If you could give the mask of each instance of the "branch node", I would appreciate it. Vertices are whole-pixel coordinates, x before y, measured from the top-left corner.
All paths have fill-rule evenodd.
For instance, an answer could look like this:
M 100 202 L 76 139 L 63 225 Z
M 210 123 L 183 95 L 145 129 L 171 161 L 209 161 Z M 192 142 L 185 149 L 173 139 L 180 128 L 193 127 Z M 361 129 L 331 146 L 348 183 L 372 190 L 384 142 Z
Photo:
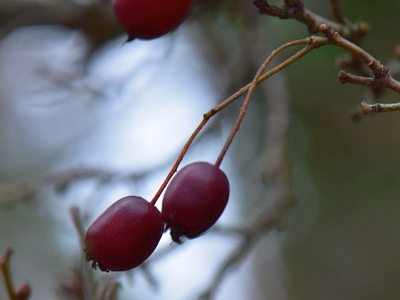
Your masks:
M 338 76 L 339 79 L 342 84 L 346 84 L 347 82 L 347 73 L 345 71 L 341 70 L 340 69 Z

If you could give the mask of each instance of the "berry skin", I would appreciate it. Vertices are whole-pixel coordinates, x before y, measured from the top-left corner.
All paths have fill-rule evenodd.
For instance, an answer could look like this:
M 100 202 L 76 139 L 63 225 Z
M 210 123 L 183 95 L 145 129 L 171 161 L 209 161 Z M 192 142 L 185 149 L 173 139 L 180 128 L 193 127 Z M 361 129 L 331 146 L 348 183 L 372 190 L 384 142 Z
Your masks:
M 85 238 L 85 243 L 86 261 L 92 261 L 93 269 L 97 266 L 103 271 L 125 271 L 133 268 L 139 265 L 150 256 L 158 244 L 164 230 L 164 223 L 161 214 L 157 208 L 141 197 L 131 196 L 127 196 L 117 201 L 104 211 L 88 228 Z
M 229 183 L 225 173 L 216 166 L 205 162 L 195 162 L 184 167 L 174 176 L 167 188 L 164 197 L 162 205 L 162 216 L 168 227 L 171 227 L 171 236 L 174 241 L 178 243 L 182 242 L 182 235 L 190 239 L 197 237 L 209 229 L 218 219 L 224 210 L 226 206 L 229 196 Z
M 180 25 L 188 15 L 193 5 L 194 0 L 114 0 L 113 5 L 114 14 L 119 23 L 125 28 L 129 35 L 129 40 L 133 40 L 134 38 L 147 39 L 153 39 L 161 36 L 171 31 Z

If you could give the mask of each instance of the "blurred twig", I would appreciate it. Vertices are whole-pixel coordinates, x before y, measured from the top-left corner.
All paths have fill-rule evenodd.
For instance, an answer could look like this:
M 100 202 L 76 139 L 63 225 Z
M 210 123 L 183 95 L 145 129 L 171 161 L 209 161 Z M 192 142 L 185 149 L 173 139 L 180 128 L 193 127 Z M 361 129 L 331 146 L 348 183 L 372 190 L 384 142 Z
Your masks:
M 10 300 L 17 300 L 16 295 L 14 287 L 12 280 L 11 272 L 9 263 L 12 252 L 12 248 L 8 247 L 3 255 L 0 259 L 0 266 L 5 284 L 7 289 L 8 294 L 10 298 Z
M 103 180 L 109 179 L 115 175 L 115 173 L 109 172 L 99 169 L 92 169 L 79 168 L 75 169 L 71 169 L 52 174 L 44 175 L 42 177 L 34 178 L 30 180 L 7 183 L 0 186 L 0 204 L 20 200 L 26 199 L 35 195 L 41 191 L 45 186 L 53 186 L 57 189 L 61 190 L 66 188 L 71 182 L 82 180 L 89 178 L 99 178 Z
M 119 34 L 119 29 L 110 9 L 110 1 L 106 0 L 91 1 L 90 4 L 80 4 L 71 0 L 62 0 L 54 2 L 43 1 L 39 2 L 27 1 L 14 1 L 7 3 L 0 4 L 0 39 L 15 29 L 22 26 L 43 25 L 60 25 L 81 30 L 86 33 L 92 42 L 94 47 L 103 43 L 107 40 Z
M 82 217 L 78 207 L 70 207 L 70 212 L 71 218 L 76 229 L 77 230 L 82 250 L 80 256 L 80 262 L 78 267 L 71 271 L 63 274 L 58 277 L 59 288 L 65 293 L 73 295 L 81 300 L 109 300 L 116 299 L 116 294 L 120 285 L 115 279 L 119 275 L 118 273 L 103 275 L 99 279 L 95 279 L 94 275 L 86 261 L 83 249 L 84 249 L 84 243 L 85 231 L 82 222 Z
M 0 268 L 2 272 L 3 277 L 10 300 L 26 300 L 30 297 L 31 291 L 30 285 L 26 284 L 24 284 L 16 291 L 13 284 L 10 265 L 10 258 L 12 254 L 12 248 L 8 246 L 4 254 L 0 258 Z
M 339 0 L 330 0 L 330 1 L 332 8 L 333 13 L 335 17 L 335 18 L 338 22 L 350 27 L 351 26 L 351 22 L 344 16 Z

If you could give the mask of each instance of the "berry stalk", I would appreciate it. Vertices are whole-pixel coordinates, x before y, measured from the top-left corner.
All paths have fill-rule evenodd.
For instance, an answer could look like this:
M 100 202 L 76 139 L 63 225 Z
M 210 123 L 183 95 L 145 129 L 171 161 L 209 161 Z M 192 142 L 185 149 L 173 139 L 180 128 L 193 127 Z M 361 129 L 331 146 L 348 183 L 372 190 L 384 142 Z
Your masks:
M 246 86 L 248 91 L 244 102 L 240 110 L 240 112 L 236 121 L 229 136 L 214 165 L 219 167 L 234 138 L 240 127 L 242 121 L 247 109 L 251 98 L 255 88 L 258 83 L 268 78 L 310 51 L 314 48 L 313 44 L 310 44 L 294 55 L 273 69 L 263 75 L 262 75 L 264 71 L 270 62 L 278 53 L 287 48 L 291 46 L 300 44 L 304 44 L 308 39 L 304 39 L 285 44 L 281 46 L 272 52 L 270 56 L 266 59 L 257 72 L 252 82 Z
M 197 135 L 200 131 L 205 125 L 208 121 L 210 117 L 206 117 L 206 115 L 204 115 L 203 119 L 184 146 L 182 150 L 174 164 L 168 174 L 164 181 L 150 203 L 154 205 L 167 185 L 170 180 L 175 172 L 176 172 L 179 165 L 187 151 L 190 146 Z
M 328 43 L 325 37 L 313 37 L 294 41 L 285 44 L 273 51 L 260 68 L 255 77 L 257 79 L 243 87 L 238 91 L 203 115 L 203 119 L 189 138 L 171 169 L 157 192 L 150 203 L 154 205 L 158 199 L 177 169 L 188 149 L 198 134 L 208 121 L 212 117 L 245 93 L 254 85 L 253 90 L 254 90 L 256 84 L 267 79 L 306 54 L 316 48 L 324 44 Z M 304 45 L 304 44 L 308 45 L 288 59 L 283 62 L 269 71 L 263 74 L 262 73 L 271 60 L 281 51 L 292 46 L 299 45 Z M 239 128 L 241 120 L 238 119 L 243 117 L 244 113 L 241 112 L 235 125 L 236 125 L 232 131 L 236 130 L 228 139 L 215 164 L 216 166 L 220 165 L 226 152 L 235 135 Z M 245 111 L 248 107 L 241 106 Z M 247 101 L 247 106 L 249 101 L 250 97 Z

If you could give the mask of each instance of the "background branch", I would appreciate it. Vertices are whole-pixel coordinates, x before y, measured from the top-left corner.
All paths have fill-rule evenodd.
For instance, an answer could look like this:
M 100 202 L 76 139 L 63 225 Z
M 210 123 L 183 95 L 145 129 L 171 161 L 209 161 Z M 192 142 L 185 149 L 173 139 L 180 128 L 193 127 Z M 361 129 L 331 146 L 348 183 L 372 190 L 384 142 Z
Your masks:
M 7 247 L 4 254 L 0 258 L 0 267 L 8 294 L 10 300 L 26 300 L 30 297 L 31 291 L 30 285 L 26 284 L 21 285 L 17 291 L 15 290 L 12 278 L 10 263 L 10 259 L 13 251 L 11 247 Z
M 333 13 L 335 18 L 338 22 L 343 24 L 349 27 L 351 27 L 351 22 L 345 17 L 341 7 L 340 2 L 339 0 L 330 0 L 331 5 Z
M 48 2 L 18 1 L 0 4 L 0 39 L 4 37 L 15 29 L 23 26 L 42 25 L 59 25 L 68 27 L 72 29 L 82 30 L 88 37 L 92 43 L 93 50 L 111 38 L 116 36 L 122 32 L 114 19 L 110 5 L 111 2 L 107 0 L 90 1 L 88 5 L 69 0 L 60 0 L 62 1 Z

